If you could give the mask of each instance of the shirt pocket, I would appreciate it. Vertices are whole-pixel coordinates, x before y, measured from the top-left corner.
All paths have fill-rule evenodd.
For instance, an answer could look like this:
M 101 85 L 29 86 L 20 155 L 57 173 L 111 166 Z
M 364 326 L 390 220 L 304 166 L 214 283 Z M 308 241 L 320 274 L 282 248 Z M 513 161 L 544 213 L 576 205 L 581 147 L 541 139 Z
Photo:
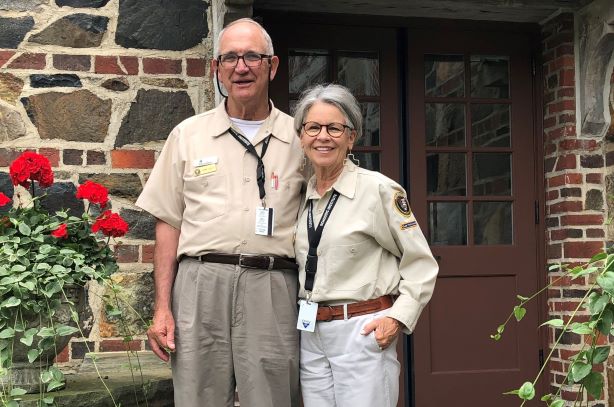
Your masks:
M 275 227 L 293 227 L 296 223 L 300 201 L 300 190 L 302 183 L 301 179 L 296 179 L 284 180 L 280 181 L 277 189 L 269 188 L 266 192 L 266 201 L 268 206 L 273 208 L 275 212 Z
M 338 291 L 356 291 L 375 282 L 378 275 L 378 270 L 369 264 L 368 257 L 377 253 L 376 246 L 376 242 L 371 239 L 367 239 L 354 244 L 346 245 L 331 246 L 327 251 L 326 259 L 329 266 L 327 273 L 327 279 L 330 284 L 327 289 Z
M 184 179 L 184 197 L 185 205 L 184 218 L 195 221 L 206 222 L 221 216 L 227 212 L 228 199 L 227 190 L 227 178 L 222 174 L 217 174 L 188 178 Z

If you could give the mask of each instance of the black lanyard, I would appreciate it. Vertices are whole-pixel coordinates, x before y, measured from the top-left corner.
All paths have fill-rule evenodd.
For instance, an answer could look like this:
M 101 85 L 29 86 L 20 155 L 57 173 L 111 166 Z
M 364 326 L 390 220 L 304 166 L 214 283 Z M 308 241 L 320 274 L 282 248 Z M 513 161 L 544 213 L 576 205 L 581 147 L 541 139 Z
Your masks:
M 259 195 L 264 207 L 266 207 L 265 198 L 264 200 L 266 194 L 265 189 L 265 171 L 264 164 L 262 159 L 266 153 L 270 141 L 271 135 L 270 135 L 264 140 L 261 155 L 258 154 L 255 148 L 251 142 L 241 134 L 237 132 L 232 128 L 230 128 L 229 131 L 234 138 L 241 144 L 245 147 L 248 152 L 254 156 L 257 160 L 257 175 L 256 179 L 259 190 Z
M 307 220 L 307 226 L 309 246 L 305 268 L 306 275 L 305 282 L 305 291 L 312 292 L 314 281 L 317 270 L 317 264 L 318 258 L 317 253 L 317 249 L 321 239 L 323 229 L 329 218 L 332 211 L 338 200 L 340 193 L 334 189 L 318 225 L 317 230 L 314 226 L 313 215 L 313 201 L 309 199 L 309 208 Z

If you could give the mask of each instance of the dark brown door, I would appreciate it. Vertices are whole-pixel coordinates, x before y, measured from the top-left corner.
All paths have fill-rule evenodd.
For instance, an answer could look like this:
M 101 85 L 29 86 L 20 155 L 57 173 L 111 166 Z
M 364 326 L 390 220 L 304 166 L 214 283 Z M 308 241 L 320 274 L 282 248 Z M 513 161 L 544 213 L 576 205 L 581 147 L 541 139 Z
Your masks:
M 538 229 L 535 222 L 536 182 L 536 160 L 534 142 L 532 90 L 531 41 L 526 34 L 409 31 L 408 36 L 408 95 L 410 184 L 412 206 L 429 239 L 432 250 L 440 265 L 440 273 L 433 298 L 418 324 L 414 338 L 415 406 L 420 407 L 438 407 L 447 405 L 481 407 L 519 406 L 519 398 L 501 393 L 519 387 L 524 381 L 533 379 L 539 369 L 538 308 L 533 304 L 521 324 L 509 323 L 500 342 L 494 342 L 488 337 L 507 316 L 516 302 L 516 294 L 528 295 L 536 291 L 538 279 Z

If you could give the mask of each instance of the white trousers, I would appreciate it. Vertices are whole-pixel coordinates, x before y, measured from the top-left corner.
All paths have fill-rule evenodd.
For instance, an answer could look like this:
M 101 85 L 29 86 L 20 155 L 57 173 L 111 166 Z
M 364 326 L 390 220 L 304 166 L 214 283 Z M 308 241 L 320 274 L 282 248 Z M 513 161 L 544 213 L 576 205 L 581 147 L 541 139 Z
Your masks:
M 376 318 L 386 315 L 387 309 L 376 313 L 355 317 L 345 320 L 338 320 L 326 322 L 318 321 L 314 333 L 301 331 L 300 364 L 300 378 L 304 407 L 395 407 L 398 401 L 400 364 L 397 359 L 396 340 L 385 350 L 380 350 L 374 336 L 374 331 L 366 336 L 359 334 L 365 324 Z

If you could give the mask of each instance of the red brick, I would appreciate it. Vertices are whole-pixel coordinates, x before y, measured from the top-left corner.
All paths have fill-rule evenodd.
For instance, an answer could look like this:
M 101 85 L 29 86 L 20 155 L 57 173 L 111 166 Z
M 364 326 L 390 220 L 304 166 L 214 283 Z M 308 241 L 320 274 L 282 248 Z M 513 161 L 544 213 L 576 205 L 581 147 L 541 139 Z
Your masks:
M 600 184 L 602 184 L 602 174 L 594 173 L 590 173 L 592 174 L 586 174 L 585 178 L 587 183 Z
M 560 359 L 568 361 L 569 360 L 570 360 L 576 356 L 578 352 L 578 350 L 572 350 L 564 349 L 560 349 L 561 354 Z
M 154 151 L 148 150 L 112 150 L 111 153 L 112 168 L 131 168 L 148 169 L 153 167 L 155 160 L 154 155 Z
M 138 246 L 134 245 L 116 245 L 114 249 L 117 260 L 120 263 L 133 263 L 138 262 L 138 257 L 139 255 L 138 250 Z
M 569 139 L 565 140 L 559 141 L 559 148 L 566 150 L 576 150 L 591 151 L 599 147 L 599 145 L 596 140 Z
M 551 276 L 550 279 L 550 283 L 554 287 L 566 287 L 570 286 L 574 284 L 580 284 L 582 280 L 578 278 L 574 280 L 569 276 Z
M 560 101 L 548 104 L 548 112 L 551 114 L 555 114 L 564 111 L 575 111 L 575 100 L 563 100 L 561 101 Z
M 66 149 L 64 150 L 63 151 L 63 163 L 66 165 L 79 165 L 79 166 L 83 164 L 83 150 L 75 149 Z
M 572 154 L 568 155 L 558 157 L 556 167 L 556 171 L 558 171 L 568 169 L 575 169 L 577 165 L 576 160 L 576 156 Z
M 95 73 L 104 74 L 126 75 L 131 74 L 133 75 L 138 73 L 138 61 L 136 57 L 128 57 L 108 56 L 95 56 Z M 124 66 L 122 67 L 119 62 L 120 58 Z
M 115 351 L 124 351 L 128 350 L 133 351 L 137 351 L 142 349 L 142 341 L 136 340 L 125 342 L 122 340 L 103 340 L 100 344 L 100 349 L 102 352 Z
M 552 188 L 558 186 L 574 184 L 582 184 L 582 174 L 572 173 L 570 174 L 564 174 L 552 177 L 548 179 L 548 186 Z
M 38 153 L 48 158 L 52 167 L 57 167 L 59 164 L 59 160 L 60 154 L 59 150 L 52 148 L 39 148 Z
M 565 124 L 575 124 L 576 120 L 575 114 L 567 113 L 565 113 L 558 116 L 558 124 L 562 125 Z
M 54 363 L 65 363 L 69 361 L 69 346 L 65 346 L 65 348 L 58 354 L 57 355 L 54 360 Z
M 106 159 L 104 151 L 101 151 L 89 150 L 86 155 L 86 159 L 87 165 L 102 165 L 106 164 Z
M 562 215 L 561 218 L 561 226 L 577 225 L 581 225 L 600 226 L 603 224 L 603 215 Z
M 563 69 L 559 74 L 559 85 L 562 86 L 566 86 L 573 87 L 575 84 L 575 70 L 573 69 Z
M 575 134 L 575 125 L 566 125 L 546 131 L 547 139 L 548 141 L 552 141 L 563 137 L 574 136 Z
M 181 60 L 166 59 L 156 58 L 143 58 L 143 72 L 147 74 L 180 74 L 182 70 L 182 65 Z
M 556 199 L 559 198 L 559 191 L 557 190 L 551 190 L 546 193 L 546 199 L 547 201 L 551 201 Z
M 545 145 L 544 152 L 546 156 L 547 156 L 553 153 L 557 150 L 557 148 L 556 144 L 552 143 L 548 143 Z
M 565 55 L 569 55 L 573 57 L 574 53 L 574 48 L 572 44 L 562 44 L 556 48 L 555 51 L 557 57 L 559 57 Z
M 23 151 L 19 150 L 7 149 L 2 148 L 4 149 L 0 149 L 0 167 L 8 167 Z
M 570 98 L 575 96 L 575 89 L 572 87 L 564 87 L 566 88 L 561 88 L 557 90 L 556 94 L 558 99 L 563 98 Z
M 142 263 L 153 263 L 154 255 L 154 245 L 142 245 Z
M 564 201 L 548 206 L 548 214 L 554 214 L 572 212 L 578 212 L 582 211 L 583 205 L 581 201 Z
M 73 71 L 89 71 L 91 66 L 91 57 L 88 55 L 66 55 L 58 54 L 53 56 L 53 67 L 60 70 Z
M 543 124 L 544 129 L 548 129 L 556 125 L 556 118 L 554 117 L 549 117 L 544 119 Z
M 8 68 L 15 69 L 44 69 L 46 64 L 46 55 L 41 53 L 23 53 L 15 59 L 9 64 Z
M 562 257 L 562 245 L 560 244 L 551 244 L 547 246 L 547 258 L 550 259 L 558 259 Z
M 15 53 L 16 52 L 10 51 L 0 51 L 0 68 L 4 66 L 4 65 Z
M 589 238 L 601 238 L 605 237 L 605 233 L 604 230 L 600 229 L 587 229 L 586 232 L 586 237 Z
M 187 75 L 194 77 L 202 77 L 206 75 L 207 60 L 203 59 L 198 59 L 186 58 L 187 66 Z
M 549 67 L 550 71 L 555 71 L 562 68 L 573 68 L 574 66 L 574 56 L 572 55 L 564 55 L 562 56 L 557 58 L 550 62 Z
M 555 301 L 554 303 L 553 301 L 554 309 L 556 312 L 575 311 L 578 306 L 580 302 L 576 301 Z
M 563 244 L 564 248 L 564 257 L 569 258 L 589 258 L 603 250 L 603 243 L 600 241 L 589 241 L 587 242 L 578 241 L 574 242 L 566 242 Z

